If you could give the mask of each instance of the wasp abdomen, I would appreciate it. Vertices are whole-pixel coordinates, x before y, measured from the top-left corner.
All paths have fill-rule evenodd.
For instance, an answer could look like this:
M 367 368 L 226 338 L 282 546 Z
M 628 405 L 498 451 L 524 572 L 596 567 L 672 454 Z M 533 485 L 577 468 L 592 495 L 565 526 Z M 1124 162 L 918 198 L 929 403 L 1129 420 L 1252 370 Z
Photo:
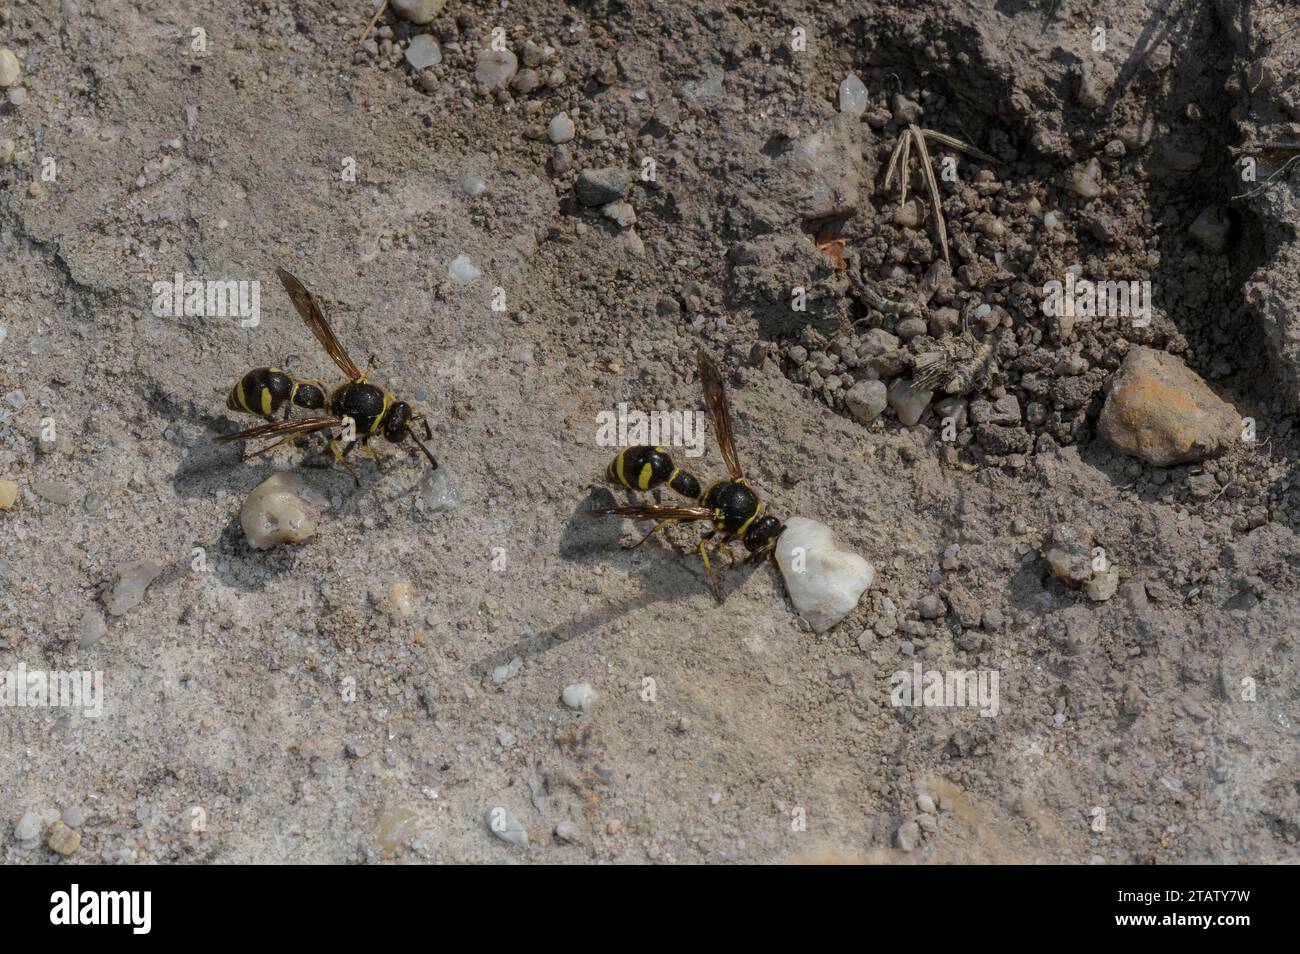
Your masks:
M 648 490 L 666 483 L 679 493 L 691 499 L 697 499 L 700 492 L 699 484 L 695 477 L 677 467 L 663 447 L 635 446 L 622 449 L 607 468 L 606 476 L 609 481 L 634 490 Z
M 227 404 L 230 409 L 268 417 L 274 413 L 290 396 L 294 388 L 293 380 L 278 368 L 256 368 L 244 374 L 229 395 Z

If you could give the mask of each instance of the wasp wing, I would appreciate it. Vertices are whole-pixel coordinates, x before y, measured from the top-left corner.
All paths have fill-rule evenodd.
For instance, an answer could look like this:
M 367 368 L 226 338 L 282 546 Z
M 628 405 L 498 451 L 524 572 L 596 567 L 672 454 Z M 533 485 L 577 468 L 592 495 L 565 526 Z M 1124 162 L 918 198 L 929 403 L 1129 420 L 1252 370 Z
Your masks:
M 286 437 L 311 433 L 330 427 L 344 427 L 344 421 L 337 417 L 313 417 L 311 418 L 302 418 L 261 425 L 236 433 L 221 435 L 214 439 L 219 443 L 225 443 L 243 439 L 254 439 L 266 437 Z
M 738 480 L 744 477 L 735 446 L 732 431 L 732 423 L 724 385 L 719 369 L 701 350 L 698 355 L 699 371 L 706 404 L 713 422 L 720 451 L 728 471 L 733 480 Z
M 712 512 L 709 508 L 666 505 L 632 505 L 620 507 L 591 509 L 584 512 L 591 516 L 619 516 L 638 519 L 672 520 L 686 522 L 711 519 Z
M 360 371 L 340 343 L 327 322 L 318 302 L 298 279 L 282 268 L 277 268 L 276 272 L 301 317 L 334 362 L 350 381 L 354 381 L 361 377 Z

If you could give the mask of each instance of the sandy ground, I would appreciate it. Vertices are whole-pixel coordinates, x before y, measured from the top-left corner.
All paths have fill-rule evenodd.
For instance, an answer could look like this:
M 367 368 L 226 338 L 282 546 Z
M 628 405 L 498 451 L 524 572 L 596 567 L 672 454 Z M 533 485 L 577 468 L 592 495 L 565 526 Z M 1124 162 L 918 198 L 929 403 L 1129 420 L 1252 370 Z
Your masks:
M 386 13 L 363 44 L 364 2 L 7 2 L 0 3 L 0 40 L 22 67 L 0 116 L 0 471 L 20 492 L 0 518 L 0 670 L 96 671 L 104 709 L 0 709 L 0 853 L 7 862 L 766 862 L 841 859 L 893 862 L 1295 862 L 1300 831 L 1296 450 L 1296 177 L 1245 198 L 1234 148 L 1300 138 L 1295 11 L 1282 2 L 774 3 L 759 5 L 612 3 L 450 4 L 427 26 Z M 799 621 L 774 565 L 722 571 L 725 605 L 710 598 L 687 526 L 629 553 L 633 525 L 583 519 L 580 509 L 621 500 L 601 479 L 614 450 L 597 444 L 598 415 L 616 407 L 702 409 L 694 355 L 702 346 L 727 369 L 741 458 L 775 513 L 820 519 L 876 567 L 877 581 L 843 623 L 821 635 Z M 890 411 L 866 424 L 842 395 L 875 372 L 837 358 L 906 329 L 856 295 L 849 273 L 911 300 L 941 254 L 932 217 L 908 225 L 881 183 L 894 142 L 910 117 L 992 154 L 958 168 L 985 176 L 943 185 L 954 266 L 911 347 L 990 318 L 1006 330 L 998 372 L 967 399 L 1016 398 L 1016 417 L 945 443 L 935 411 L 908 428 Z M 433 511 L 419 492 L 428 466 L 407 447 L 383 447 L 383 469 L 357 454 L 360 487 L 313 448 L 247 462 L 212 438 L 257 423 L 226 410 L 226 394 L 245 369 L 272 364 L 337 381 L 275 278 L 285 266 L 320 297 L 357 362 L 376 354 L 375 379 L 429 415 L 435 452 L 460 495 L 455 509 Z M 1096 433 L 1106 386 L 1131 345 L 1176 353 L 1259 431 L 1211 461 L 1159 468 L 1113 451 Z M 1071 266 L 1155 285 L 1155 321 L 1053 326 L 1037 308 L 1039 287 Z M 238 511 L 255 485 L 286 468 L 330 501 L 311 540 L 260 552 L 247 545 Z M 999 673 L 999 712 L 891 705 L 891 675 L 914 667 Z M 1100 603 L 1055 578 L 1040 555 L 1058 527 L 1085 525 L 1119 572 L 1118 592 Z M 156 314 L 154 283 L 184 279 L 260 281 L 260 319 Z M 574 195 L 584 168 L 627 172 L 630 229 Z M 143 559 L 161 567 L 138 606 L 106 613 L 118 568 Z M 495 29 L 529 75 L 495 91 L 478 82 Z M 1195 244 L 1188 230 L 1207 208 L 1227 209 L 1220 251 Z M 838 116 L 837 87 L 850 71 L 866 84 L 866 115 Z M 412 36 L 438 40 L 442 62 L 419 71 L 404 62 Z M 599 696 L 584 712 L 561 701 L 564 687 L 586 681 Z M 553 145 L 547 126 L 562 111 L 574 121 L 574 140 Z M 723 466 L 713 445 L 691 466 L 714 478 Z M 468 284 L 448 277 L 461 254 L 482 273 Z M 815 247 L 839 236 L 849 269 Z M 1102 179 L 1096 197 L 1071 189 L 1081 173 Z M 500 838 L 507 812 L 528 837 Z

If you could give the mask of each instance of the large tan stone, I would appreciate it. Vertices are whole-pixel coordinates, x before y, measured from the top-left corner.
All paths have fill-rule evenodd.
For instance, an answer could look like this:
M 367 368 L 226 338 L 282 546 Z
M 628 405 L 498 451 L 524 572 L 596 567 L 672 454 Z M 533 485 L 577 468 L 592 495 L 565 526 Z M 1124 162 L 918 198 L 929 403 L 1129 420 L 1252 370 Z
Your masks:
M 1099 425 L 1100 436 L 1118 450 L 1158 466 L 1196 462 L 1219 455 L 1239 437 L 1242 418 L 1232 406 L 1218 397 L 1196 373 L 1171 354 L 1142 347 L 1134 347 L 1109 383 Z

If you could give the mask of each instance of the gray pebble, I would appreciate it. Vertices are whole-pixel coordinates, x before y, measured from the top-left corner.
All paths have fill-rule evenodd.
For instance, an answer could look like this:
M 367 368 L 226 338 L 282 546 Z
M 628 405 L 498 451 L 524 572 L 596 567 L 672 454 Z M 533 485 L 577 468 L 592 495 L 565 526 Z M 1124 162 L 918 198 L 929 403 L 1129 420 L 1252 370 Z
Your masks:
M 585 169 L 580 173 L 575 186 L 575 193 L 582 204 L 589 206 L 603 206 L 622 198 L 630 186 L 630 180 L 625 170 L 614 166 L 600 169 Z
M 918 612 L 923 619 L 936 619 L 945 615 L 947 611 L 946 605 L 941 597 L 932 593 L 923 597 L 918 604 Z
M 490 809 L 486 816 L 485 821 L 489 829 L 497 838 L 510 844 L 525 847 L 530 843 L 525 829 L 515 816 L 508 809 L 499 806 Z
M 920 839 L 921 834 L 920 829 L 916 821 L 910 820 L 901 825 L 896 833 L 895 840 L 898 848 L 906 852 L 913 851 Z
M 405 52 L 405 60 L 414 70 L 422 70 L 440 64 L 442 59 L 440 47 L 434 37 L 422 34 L 412 38 Z
M 493 87 L 503 86 L 513 78 L 518 68 L 517 57 L 510 50 L 498 51 L 488 48 L 479 51 L 475 71 L 475 79 L 484 86 Z
M 39 838 L 43 827 L 43 821 L 39 814 L 29 811 L 23 815 L 15 828 L 14 833 L 16 839 L 21 842 L 33 842 Z
M 554 832 L 557 839 L 569 843 L 577 843 L 581 841 L 582 837 L 582 832 L 579 826 L 575 823 L 567 819 L 558 823 L 555 827 Z
M 89 649 L 96 645 L 105 633 L 107 628 L 102 614 L 94 608 L 89 608 L 83 613 L 79 628 L 79 649 Z M 70 822 L 67 823 L 73 827 L 80 827 Z
M 66 505 L 71 501 L 72 488 L 63 482 L 42 480 L 32 483 L 32 489 L 35 494 L 52 503 L 60 505 Z

